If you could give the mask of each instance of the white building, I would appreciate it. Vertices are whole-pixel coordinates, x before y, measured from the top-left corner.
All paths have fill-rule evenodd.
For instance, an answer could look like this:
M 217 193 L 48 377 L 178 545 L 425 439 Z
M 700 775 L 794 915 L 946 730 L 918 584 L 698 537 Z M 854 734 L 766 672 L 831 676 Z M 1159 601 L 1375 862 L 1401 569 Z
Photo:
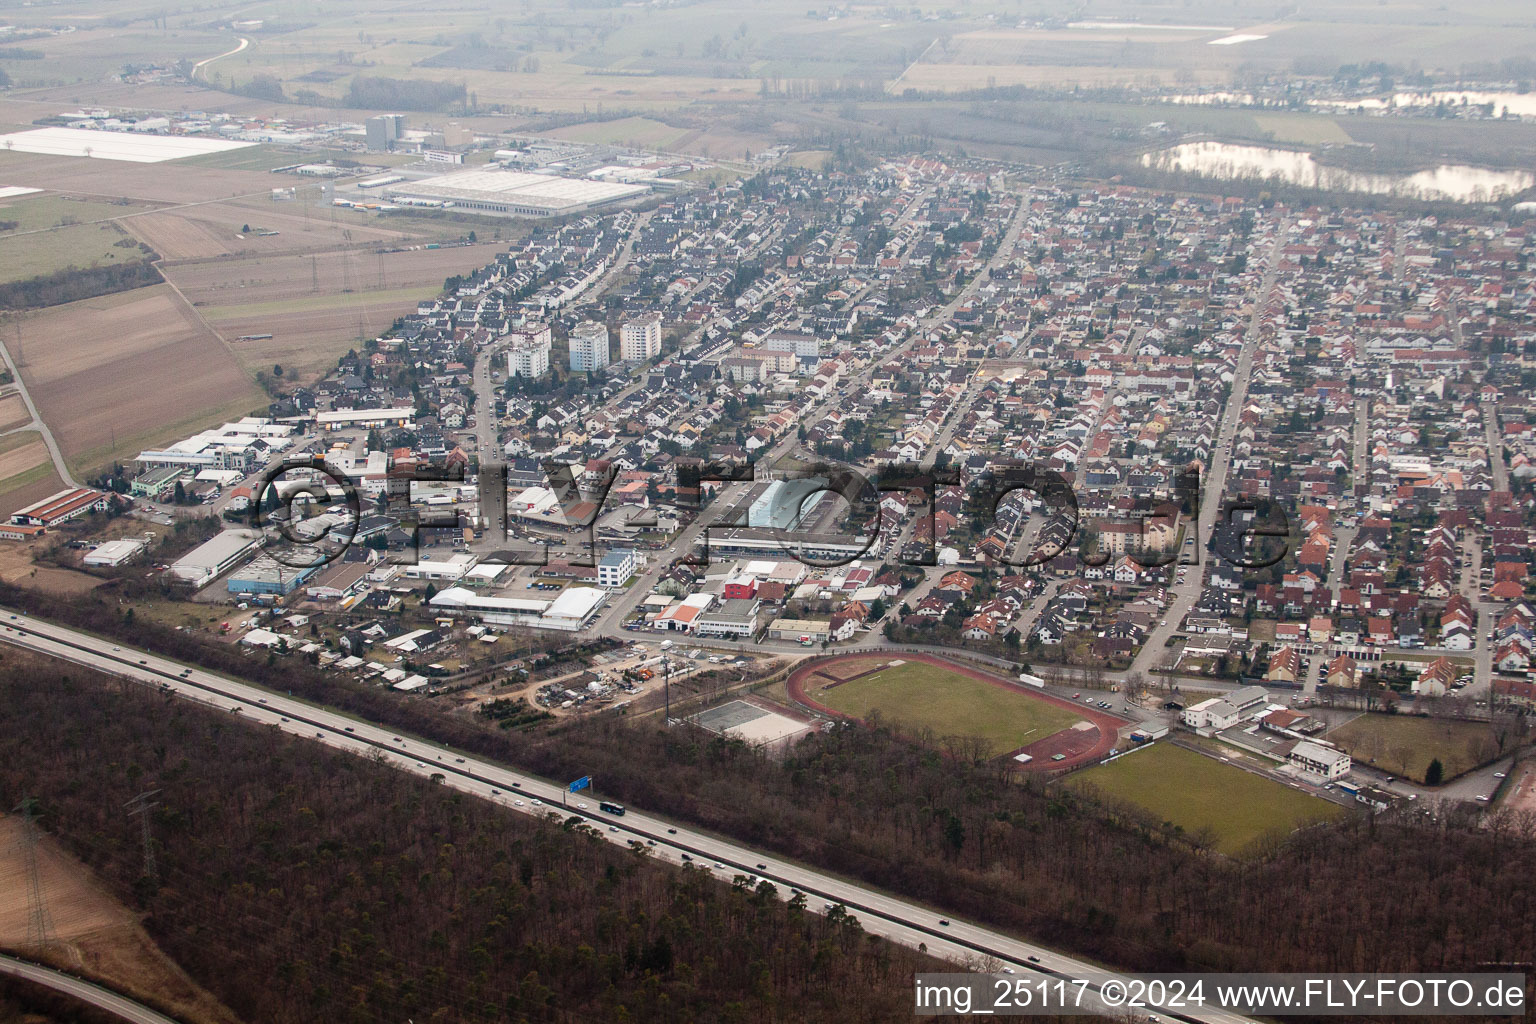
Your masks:
M 598 581 L 599 586 L 608 589 L 619 589 L 634 574 L 638 566 L 637 553 L 632 549 L 617 549 L 609 552 L 601 559 L 597 567 Z
M 476 555 L 465 553 L 458 553 L 444 560 L 420 559 L 414 564 L 406 566 L 404 574 L 407 579 L 418 579 L 441 582 L 457 582 L 473 568 L 477 560 Z
M 518 626 L 575 632 L 589 622 L 607 599 L 607 591 L 593 587 L 569 587 L 552 602 L 536 599 L 496 597 L 484 595 L 463 587 L 451 587 L 435 595 L 430 603 L 435 612 L 476 618 L 483 623 L 502 626 Z
M 172 576 L 200 588 L 241 562 L 255 547 L 260 539 L 259 532 L 246 530 L 226 530 L 194 549 L 172 564 L 169 571 Z
M 1221 730 L 1235 725 L 1240 719 L 1240 712 L 1238 708 L 1222 698 L 1211 698 L 1184 709 L 1181 716 L 1182 723 L 1195 730 L 1206 729 Z
M 1320 776 L 1329 780 L 1340 778 L 1351 770 L 1351 757 L 1341 750 L 1304 740 L 1297 743 L 1287 756 L 1287 762 L 1311 774 Z
M 588 373 L 602 370 L 610 364 L 609 331 L 605 324 L 595 321 L 583 321 L 573 328 L 569 337 L 569 365 L 572 372 Z
M 620 336 L 621 358 L 626 361 L 640 362 L 656 357 L 661 353 L 662 337 L 662 316 L 660 312 L 650 312 L 628 321 L 621 327 Z
M 510 331 L 511 342 L 507 355 L 509 376 L 517 377 L 540 378 L 549 373 L 552 332 L 548 324 L 536 324 Z
M 116 567 L 132 559 L 144 549 L 145 544 L 142 540 L 122 539 L 107 542 L 97 546 L 83 557 L 82 562 L 86 567 Z

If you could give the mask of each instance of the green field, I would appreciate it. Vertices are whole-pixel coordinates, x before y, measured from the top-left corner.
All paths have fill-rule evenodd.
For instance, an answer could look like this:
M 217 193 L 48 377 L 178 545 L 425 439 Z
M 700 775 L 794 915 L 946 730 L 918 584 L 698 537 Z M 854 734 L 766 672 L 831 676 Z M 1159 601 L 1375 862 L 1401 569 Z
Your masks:
M 1353 758 L 1421 782 L 1430 762 L 1437 758 L 1441 761 L 1445 778 L 1449 779 L 1492 758 L 1498 752 L 1489 725 L 1479 723 L 1383 714 L 1367 714 L 1356 718 L 1328 734 L 1328 739 L 1350 753 Z
M 1158 819 L 1182 828 L 1187 835 L 1209 832 L 1215 850 L 1230 855 L 1239 854 L 1265 834 L 1288 832 L 1315 821 L 1337 818 L 1346 812 L 1335 804 L 1170 743 L 1157 743 L 1150 748 L 1070 776 L 1067 785 L 1092 787 L 1104 796 L 1140 807 Z
M 950 671 L 925 663 L 909 662 L 823 690 L 807 690 L 807 695 L 840 713 L 865 720 L 877 709 L 881 717 L 909 735 L 929 730 L 937 737 L 972 736 L 986 740 L 994 757 L 1048 737 L 1080 720 L 1075 712 L 1021 692 L 977 680 L 957 671 Z

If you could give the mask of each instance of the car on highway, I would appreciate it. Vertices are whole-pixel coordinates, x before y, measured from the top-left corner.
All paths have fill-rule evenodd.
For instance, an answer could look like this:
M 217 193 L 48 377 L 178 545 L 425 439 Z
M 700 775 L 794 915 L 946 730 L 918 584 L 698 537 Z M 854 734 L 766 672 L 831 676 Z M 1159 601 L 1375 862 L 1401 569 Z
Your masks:
M 1493 773 L 1493 778 L 1501 779 L 1506 778 L 1506 773 L 1502 772 L 1497 772 Z
M 692 861 L 693 858 L 687 853 L 681 853 L 680 858 L 684 861 Z
M 417 767 L 426 767 L 426 763 L 419 761 L 415 763 Z
M 1478 802 L 1486 803 L 1490 801 L 1490 797 L 1486 795 L 1479 794 L 1473 798 Z
M 668 828 L 667 830 L 668 834 L 676 835 L 678 831 L 674 828 Z
M 948 919 L 944 919 L 940 918 L 938 922 L 939 926 L 949 927 L 950 923 Z
M 465 758 L 456 758 L 454 762 L 461 764 L 465 763 Z
M 501 791 L 498 789 L 492 789 L 491 792 L 493 796 L 497 796 L 501 795 Z
M 1040 961 L 1038 957 L 1033 955 L 1029 955 L 1026 959 L 1032 963 L 1039 963 Z

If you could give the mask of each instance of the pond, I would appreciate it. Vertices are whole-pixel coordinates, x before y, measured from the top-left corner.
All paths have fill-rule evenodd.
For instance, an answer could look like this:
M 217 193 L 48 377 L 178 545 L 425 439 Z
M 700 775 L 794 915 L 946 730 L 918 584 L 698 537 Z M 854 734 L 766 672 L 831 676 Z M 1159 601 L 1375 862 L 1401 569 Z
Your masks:
M 1351 171 L 1318 163 L 1310 153 L 1271 147 L 1243 145 L 1206 141 L 1186 143 L 1142 156 L 1141 163 L 1146 167 L 1224 180 L 1278 180 L 1286 183 L 1330 191 L 1346 191 L 1421 199 L 1485 202 L 1512 195 L 1536 186 L 1536 174 L 1522 170 L 1503 170 L 1451 163 L 1408 174 Z

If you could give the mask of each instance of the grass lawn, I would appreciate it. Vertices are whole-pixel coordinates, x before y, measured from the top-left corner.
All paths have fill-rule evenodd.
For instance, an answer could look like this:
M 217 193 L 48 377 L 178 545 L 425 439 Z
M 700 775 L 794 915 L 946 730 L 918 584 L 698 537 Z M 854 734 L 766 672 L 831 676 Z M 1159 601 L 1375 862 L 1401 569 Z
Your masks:
M 956 671 L 950 671 L 925 663 L 909 662 L 825 690 L 808 688 L 807 695 L 835 710 L 856 718 L 866 718 L 877 709 L 883 718 L 908 734 L 929 728 L 938 736 L 977 736 L 988 741 L 992 755 L 1000 755 L 1051 735 L 1081 720 L 1075 712 L 1021 692 L 983 682 Z
M 1430 762 L 1437 758 L 1441 761 L 1446 779 L 1475 767 L 1495 754 L 1496 748 L 1488 724 L 1384 714 L 1366 714 L 1356 718 L 1330 733 L 1327 738 L 1349 752 L 1356 761 L 1369 764 L 1373 757 L 1378 767 L 1421 782 Z
M 1266 833 L 1290 831 L 1312 822 L 1339 817 L 1345 812 L 1337 805 L 1189 750 L 1167 743 L 1156 743 L 1151 748 L 1071 775 L 1068 785 L 1090 785 L 1106 796 L 1141 807 L 1161 820 L 1173 823 L 1191 834 L 1207 829 L 1213 831 L 1215 850 L 1235 856 Z

